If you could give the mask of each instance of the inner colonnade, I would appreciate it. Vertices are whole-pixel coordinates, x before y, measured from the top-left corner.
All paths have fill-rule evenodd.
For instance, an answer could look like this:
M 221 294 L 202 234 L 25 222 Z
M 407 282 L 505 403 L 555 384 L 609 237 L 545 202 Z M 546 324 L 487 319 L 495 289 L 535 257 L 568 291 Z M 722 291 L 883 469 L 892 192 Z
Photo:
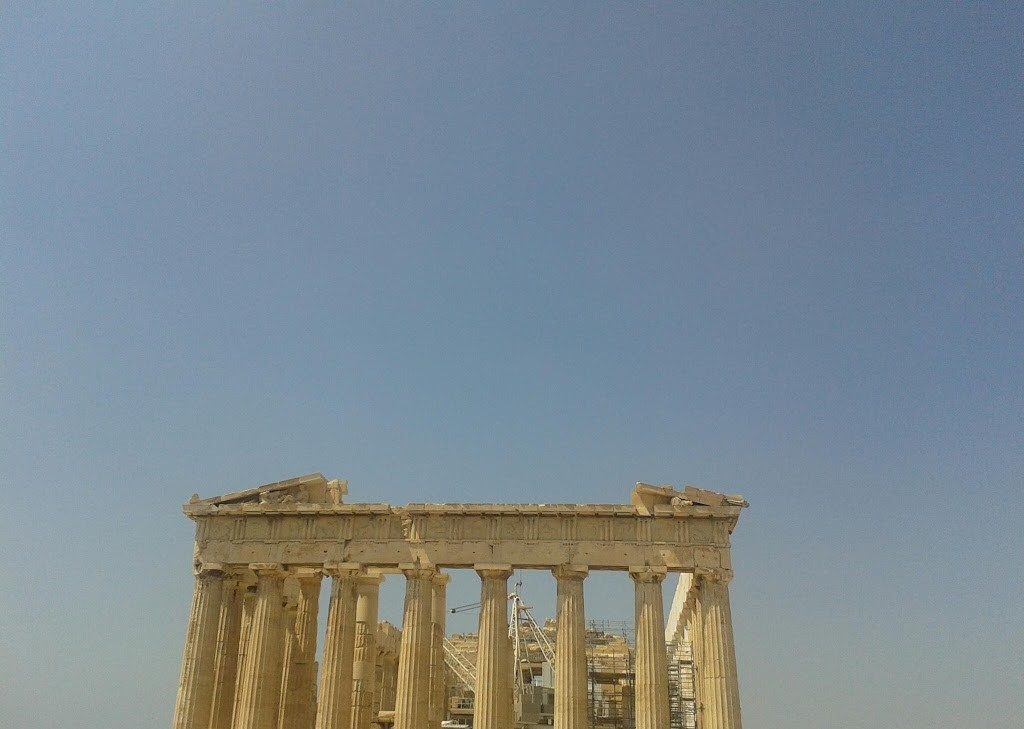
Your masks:
M 384 719 L 399 729 L 439 729 L 448 709 L 444 651 L 447 569 L 474 569 L 481 585 L 473 726 L 479 729 L 513 729 L 513 662 L 508 637 L 508 580 L 514 569 L 543 569 L 552 572 L 557 594 L 554 725 L 558 729 L 584 729 L 589 725 L 584 582 L 591 570 L 627 571 L 635 586 L 635 717 L 636 729 L 669 729 L 669 681 L 662 583 L 670 571 L 690 574 L 681 621 L 694 648 L 699 729 L 741 729 L 728 588 L 731 571 L 729 539 L 745 500 L 691 487 L 681 490 L 637 484 L 627 505 L 461 504 L 346 504 L 347 484 L 315 474 L 208 499 L 193 498 L 183 509 L 196 523 L 195 585 L 172 729 L 371 729 Z M 403 619 L 394 671 L 381 670 L 378 643 L 379 588 L 386 574 L 401 574 L 405 581 Z M 316 663 L 319 598 L 323 578 L 330 579 L 330 597 L 319 677 Z

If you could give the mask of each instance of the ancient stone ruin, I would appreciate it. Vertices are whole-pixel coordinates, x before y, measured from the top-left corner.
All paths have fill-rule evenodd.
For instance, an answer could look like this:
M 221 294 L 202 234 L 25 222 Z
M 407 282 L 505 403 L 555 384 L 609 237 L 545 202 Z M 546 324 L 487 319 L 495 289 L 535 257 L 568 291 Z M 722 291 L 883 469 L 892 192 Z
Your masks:
M 217 497 L 189 500 L 183 512 L 196 523 L 194 566 L 196 578 L 172 729 L 370 729 L 391 723 L 397 729 L 440 729 L 448 707 L 445 661 L 446 571 L 472 568 L 482 580 L 472 720 L 475 729 L 511 729 L 515 726 L 507 601 L 513 569 L 550 570 L 557 588 L 554 725 L 558 729 L 587 729 L 589 723 L 584 581 L 591 570 L 628 571 L 635 588 L 635 654 L 632 721 L 637 729 L 670 729 L 669 646 L 691 644 L 696 722 L 698 729 L 741 729 L 740 708 L 728 587 L 731 578 L 730 537 L 746 500 L 702 489 L 637 484 L 628 504 L 420 504 L 346 503 L 347 483 L 314 474 Z M 406 586 L 402 630 L 378 626 L 378 590 L 386 574 L 404 574 Z M 322 662 L 317 669 L 317 618 L 322 577 L 332 578 Z M 666 631 L 661 582 L 672 572 L 685 574 Z M 393 670 L 381 673 L 379 644 L 390 641 Z M 384 694 L 390 695 L 394 713 L 382 711 Z

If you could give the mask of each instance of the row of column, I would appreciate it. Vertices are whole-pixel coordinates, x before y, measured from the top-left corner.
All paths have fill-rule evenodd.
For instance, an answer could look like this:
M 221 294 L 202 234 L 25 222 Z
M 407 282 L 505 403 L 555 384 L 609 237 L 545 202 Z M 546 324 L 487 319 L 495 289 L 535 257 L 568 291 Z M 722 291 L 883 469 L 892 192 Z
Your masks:
M 731 574 L 694 575 L 684 609 L 685 630 L 691 642 L 694 671 L 694 689 L 698 729 L 741 729 L 742 725 L 739 698 L 738 678 L 728 584 Z
M 376 638 L 380 576 L 368 574 L 356 564 L 337 564 L 286 571 L 278 564 L 252 564 L 247 572 L 255 577 L 255 586 L 219 565 L 208 565 L 197 574 L 172 729 L 369 729 L 376 718 Z M 394 704 L 394 729 L 438 729 L 446 714 L 447 691 L 444 656 L 447 575 L 431 567 L 401 565 L 406 585 Z M 727 581 L 702 576 L 692 592 L 687 618 L 699 672 L 698 703 L 703 707 L 701 729 L 741 729 L 738 690 Z M 508 630 L 507 596 L 511 565 L 476 565 L 481 582 L 474 729 L 510 729 L 513 725 L 513 673 Z M 665 568 L 639 567 L 629 571 L 635 585 L 636 662 L 635 667 L 635 729 L 669 729 L 668 667 L 662 595 Z M 587 729 L 589 723 L 585 618 L 583 583 L 589 571 L 584 566 L 564 565 L 553 570 L 557 585 L 557 629 L 555 665 L 555 729 Z M 333 578 L 319 691 L 315 691 L 317 615 L 322 573 Z M 296 578 L 299 588 L 294 598 L 286 601 L 282 582 L 288 573 Z
M 251 564 L 244 570 L 230 570 L 219 564 L 204 565 L 197 573 L 174 714 L 172 729 L 370 729 L 377 717 L 376 690 L 379 587 L 383 578 L 351 563 L 286 570 L 278 564 Z M 323 574 L 333 577 L 319 690 L 316 685 L 317 622 L 321 581 Z M 444 636 L 444 595 L 447 576 L 433 574 L 427 589 L 440 594 L 440 610 L 427 616 L 429 632 Z M 440 675 L 434 682 L 443 683 L 444 663 L 421 662 L 422 676 Z M 294 577 L 298 590 L 285 592 L 285 577 Z M 435 619 L 441 622 L 435 629 L 429 626 Z M 430 727 L 440 727 L 440 717 Z
M 507 729 L 512 726 L 512 674 L 507 621 L 507 581 L 513 570 L 507 565 L 477 565 L 476 570 L 482 579 L 474 715 L 474 729 Z M 635 586 L 635 613 L 636 649 L 634 690 L 636 729 L 669 729 L 669 684 L 662 584 L 667 574 L 666 568 L 639 567 L 628 570 Z M 552 570 L 557 582 L 557 612 L 554 723 L 555 729 L 587 729 L 590 723 L 583 582 L 589 572 L 585 566 L 563 565 Z M 727 584 L 723 579 L 708 579 L 702 591 L 703 618 L 701 628 L 706 666 L 704 692 L 711 704 L 729 708 L 715 713 L 718 723 L 706 723 L 707 729 L 740 729 L 738 689 Z M 416 729 L 416 724 L 395 722 L 396 729 Z M 406 621 L 416 611 L 407 604 Z

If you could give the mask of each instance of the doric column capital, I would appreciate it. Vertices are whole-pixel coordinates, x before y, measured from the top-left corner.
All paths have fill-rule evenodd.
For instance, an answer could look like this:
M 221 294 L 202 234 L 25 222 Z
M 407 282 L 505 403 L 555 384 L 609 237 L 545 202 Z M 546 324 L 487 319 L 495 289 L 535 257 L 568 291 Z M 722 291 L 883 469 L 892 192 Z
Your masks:
M 446 573 L 438 571 L 432 578 L 432 582 L 434 586 L 443 588 L 447 586 L 451 579 L 450 575 Z
M 667 577 L 667 568 L 656 566 L 642 566 L 640 567 L 629 567 L 629 573 L 632 579 L 638 583 L 660 583 Z
M 276 577 L 282 579 L 286 577 L 288 573 L 282 564 L 278 563 L 249 563 L 248 568 L 259 577 Z
M 695 580 L 699 579 L 700 581 L 711 584 L 723 584 L 727 585 L 733 578 L 734 574 L 732 570 L 726 569 L 700 569 L 694 573 Z
M 589 569 L 586 565 L 564 564 L 552 568 L 552 573 L 557 580 L 562 581 L 583 580 L 589 575 Z
M 230 582 L 231 586 L 244 591 L 246 589 L 256 584 L 256 579 L 254 574 L 247 564 L 226 564 L 222 566 L 225 578 Z
M 324 568 L 319 566 L 299 566 L 291 569 L 291 574 L 301 583 L 306 582 L 319 581 L 322 577 L 324 573 Z
M 437 573 L 437 568 L 431 565 L 424 565 L 417 562 L 415 563 L 402 563 L 398 564 L 399 570 L 408 578 L 418 578 L 431 577 Z
M 475 564 L 474 569 L 482 579 L 506 579 L 512 575 L 513 571 L 511 564 Z
M 194 573 L 196 577 L 223 577 L 226 572 L 225 564 L 220 563 L 206 562 L 208 563 L 197 562 L 194 566 Z
M 322 569 L 324 574 L 333 578 L 352 578 L 364 573 L 362 566 L 358 563 L 344 562 L 328 562 L 323 565 Z
M 377 573 L 367 573 L 362 571 L 353 575 L 352 579 L 357 592 L 363 592 L 376 591 L 384 579 L 384 575 Z

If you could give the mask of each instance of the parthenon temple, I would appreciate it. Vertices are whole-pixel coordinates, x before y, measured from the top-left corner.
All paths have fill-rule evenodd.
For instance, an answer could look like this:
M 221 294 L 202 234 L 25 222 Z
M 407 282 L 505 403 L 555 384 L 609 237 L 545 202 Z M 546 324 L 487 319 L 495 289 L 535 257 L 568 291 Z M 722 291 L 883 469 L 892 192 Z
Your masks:
M 630 728 L 742 729 L 728 583 L 731 579 L 730 538 L 746 500 L 702 489 L 636 484 L 627 504 L 421 504 L 347 503 L 348 483 L 313 474 L 211 498 L 193 497 L 182 509 L 196 524 L 194 559 L 195 581 L 172 729 L 437 729 L 453 725 L 449 711 L 450 670 L 446 666 L 446 588 L 451 570 L 474 570 L 480 579 L 479 623 L 470 678 L 464 679 L 473 696 L 470 720 L 473 729 L 513 729 L 518 725 L 509 612 L 509 579 L 514 570 L 549 570 L 556 588 L 556 614 L 552 629 L 553 725 L 556 729 L 591 729 L 592 678 L 588 678 L 587 627 L 583 585 L 590 571 L 624 571 L 633 579 L 635 607 L 630 659 Z M 406 583 L 401 629 L 378 621 L 379 588 L 386 575 L 401 575 Z M 670 696 L 670 669 L 684 647 L 690 672 L 687 720 Z M 318 654 L 318 615 L 322 580 L 331 578 L 326 629 Z M 679 573 L 679 585 L 666 623 L 662 584 L 669 573 Z

